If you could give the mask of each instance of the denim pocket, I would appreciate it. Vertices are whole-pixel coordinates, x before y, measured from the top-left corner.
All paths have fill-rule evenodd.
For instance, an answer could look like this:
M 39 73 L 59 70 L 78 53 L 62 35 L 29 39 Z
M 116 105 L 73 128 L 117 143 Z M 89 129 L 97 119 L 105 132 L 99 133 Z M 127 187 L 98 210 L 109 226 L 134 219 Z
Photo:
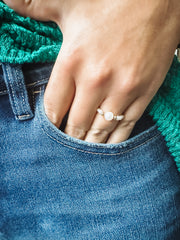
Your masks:
M 18 121 L 14 119 L 7 95 L 1 97 L 1 116 L 0 173 L 1 198 L 0 202 L 2 217 L 0 223 L 0 239 L 3 237 L 10 240 L 19 239 L 25 240 L 29 239 L 48 240 L 60 239 L 79 240 L 124 240 L 129 239 L 133 240 L 168 239 L 180 239 L 179 227 L 180 223 L 180 195 L 179 186 L 180 180 L 177 170 L 163 138 L 153 123 L 149 124 L 147 118 L 142 118 L 142 124 L 137 125 L 129 140 L 118 144 L 93 144 L 73 138 L 65 134 L 51 123 L 44 112 L 43 100 L 45 84 L 49 78 L 44 75 L 46 68 L 42 71 L 37 71 L 37 78 L 33 71 L 32 77 L 27 81 L 28 85 L 29 99 L 33 107 L 34 118 L 24 121 Z
M 88 239 L 98 240 L 102 239 L 106 240 L 111 239 L 118 240 L 120 235 L 122 239 L 142 240 L 147 239 L 167 239 L 167 235 L 171 236 L 179 226 L 179 218 L 176 224 L 174 219 L 179 217 L 179 210 L 174 200 L 174 195 L 179 200 L 179 177 L 176 169 L 163 138 L 155 125 L 138 134 L 136 130 L 134 135 L 128 140 L 118 144 L 100 144 L 90 143 L 76 139 L 65 134 L 51 123 L 44 112 L 44 105 L 43 101 L 44 91 L 44 86 L 41 92 L 37 97 L 35 114 L 38 137 L 40 149 L 40 156 L 38 161 L 38 167 L 43 166 L 46 170 L 46 176 L 50 181 L 54 180 L 56 184 L 54 191 L 60 188 L 61 190 L 58 194 L 57 199 L 62 199 L 59 212 L 67 219 L 65 224 L 70 231 L 72 235 L 67 237 L 67 239 L 90 240 Z
M 34 118 L 20 123 L 11 116 L 4 119 L 2 127 L 5 135 L 1 134 L 5 140 L 0 152 L 1 166 L 1 211 L 3 216 L 0 228 L 0 235 L 4 234 L 9 239 L 26 239 L 52 240 L 56 239 L 83 240 L 119 240 L 169 239 L 175 239 L 174 235 L 179 237 L 180 212 L 179 207 L 179 178 L 177 171 L 163 139 L 156 126 L 148 127 L 145 120 L 146 130 L 140 133 L 137 126 L 130 140 L 117 144 L 93 144 L 73 138 L 65 134 L 51 123 L 45 114 L 43 100 L 45 85 L 29 89 L 30 99 L 34 106 Z
M 146 128 L 146 130 L 142 131 L 143 130 L 137 128 L 139 128 L 139 126 L 135 127 L 129 139 L 123 142 L 116 144 L 111 144 L 91 143 L 77 139 L 66 134 L 61 130 L 54 126 L 50 121 L 46 115 L 44 109 L 44 103 L 43 101 L 45 85 L 41 88 L 40 95 L 38 96 L 37 105 L 37 114 L 41 127 L 45 134 L 58 143 L 62 145 L 67 147 L 76 149 L 80 151 L 91 153 L 104 154 L 110 155 L 123 154 L 137 148 L 147 144 L 152 141 L 160 135 L 160 133 L 157 129 L 156 125 L 153 123 L 150 124 L 148 122 L 144 122 L 142 128 Z M 149 127 L 147 128 L 146 123 L 147 125 L 149 124 Z

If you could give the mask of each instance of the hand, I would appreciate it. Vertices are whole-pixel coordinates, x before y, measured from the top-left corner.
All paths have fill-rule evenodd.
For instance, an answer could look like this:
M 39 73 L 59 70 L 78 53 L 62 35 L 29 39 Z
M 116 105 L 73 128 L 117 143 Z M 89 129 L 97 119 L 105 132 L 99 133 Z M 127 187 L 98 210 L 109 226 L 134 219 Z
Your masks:
M 37 20 L 47 21 L 52 20 L 53 22 L 53 18 L 56 17 L 57 17 L 57 7 L 60 3 L 61 5 L 61 8 L 60 8 L 58 8 L 58 18 L 60 15 L 60 10 L 63 9 L 63 4 L 64 0 L 51 0 L 53 1 L 47 0 L 46 1 L 40 0 L 3 0 L 8 6 L 12 8 L 20 14 L 27 17 L 28 16 Z
M 126 140 L 129 136 L 135 124 L 142 114 L 163 82 L 172 61 L 176 47 L 180 41 L 180 5 L 179 0 L 148 0 L 150 1 L 138 0 L 132 1 L 128 0 L 124 1 L 120 0 L 113 1 L 105 0 L 94 1 L 90 0 L 83 0 L 75 1 L 71 0 L 69 3 L 71 7 L 65 7 L 66 11 L 60 13 L 56 12 L 54 20 L 58 23 L 63 33 L 64 40 L 45 93 L 44 99 L 45 111 L 50 120 L 58 127 L 59 127 L 65 114 L 70 110 L 65 132 L 72 136 L 89 142 L 106 143 L 117 143 Z M 103 116 L 96 112 L 99 107 L 105 112 L 111 111 L 116 115 L 124 115 L 123 120 L 119 121 L 114 120 L 110 121 L 106 121 Z M 44 20 L 50 16 L 44 11 Z M 33 17 L 37 15 L 34 9 Z

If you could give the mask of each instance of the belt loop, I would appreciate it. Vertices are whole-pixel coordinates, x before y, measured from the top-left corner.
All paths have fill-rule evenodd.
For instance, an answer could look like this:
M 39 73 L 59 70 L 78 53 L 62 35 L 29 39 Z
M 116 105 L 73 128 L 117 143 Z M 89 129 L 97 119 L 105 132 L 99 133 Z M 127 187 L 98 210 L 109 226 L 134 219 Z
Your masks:
M 5 82 L 8 92 L 11 105 L 14 114 L 16 119 L 21 121 L 26 120 L 33 118 L 34 115 L 31 109 L 29 102 L 28 95 L 24 79 L 24 77 L 21 66 L 20 64 L 15 64 L 3 63 L 2 65 L 4 78 Z

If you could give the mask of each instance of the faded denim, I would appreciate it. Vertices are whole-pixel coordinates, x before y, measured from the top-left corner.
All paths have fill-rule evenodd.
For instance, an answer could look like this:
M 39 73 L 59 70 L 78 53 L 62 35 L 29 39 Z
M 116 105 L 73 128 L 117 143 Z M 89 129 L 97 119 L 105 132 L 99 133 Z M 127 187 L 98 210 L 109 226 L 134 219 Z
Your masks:
M 89 143 L 67 136 L 63 131 L 58 129 L 49 121 L 44 112 L 43 101 L 43 95 L 52 68 L 52 64 L 31 64 L 19 65 L 1 64 L 0 69 L 0 182 L 0 240 L 163 240 L 167 239 L 172 240 L 180 239 L 180 177 L 172 157 L 169 152 L 164 140 L 150 116 L 145 112 L 136 125 L 133 132 L 127 141 L 117 144 L 97 144 Z

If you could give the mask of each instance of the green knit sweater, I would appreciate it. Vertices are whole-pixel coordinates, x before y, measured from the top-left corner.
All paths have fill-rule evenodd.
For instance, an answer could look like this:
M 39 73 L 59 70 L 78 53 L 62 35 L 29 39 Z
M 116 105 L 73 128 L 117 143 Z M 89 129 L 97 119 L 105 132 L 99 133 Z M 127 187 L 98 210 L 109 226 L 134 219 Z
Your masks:
M 61 46 L 62 42 L 62 34 L 59 29 L 55 23 L 44 23 L 33 20 L 29 18 L 24 18 L 18 15 L 11 9 L 6 5 L 0 1 L 0 61 L 3 62 L 15 63 L 34 62 L 53 62 L 56 58 Z
M 62 44 L 62 34 L 55 23 L 44 23 L 21 17 L 3 3 L 0 0 L 0 62 L 18 63 L 37 62 L 54 62 Z M 151 102 L 147 109 L 150 115 L 152 115 L 159 129 L 164 136 L 170 151 L 173 156 L 180 172 L 180 95 L 180 63 L 175 56 L 174 60 L 163 84 Z

